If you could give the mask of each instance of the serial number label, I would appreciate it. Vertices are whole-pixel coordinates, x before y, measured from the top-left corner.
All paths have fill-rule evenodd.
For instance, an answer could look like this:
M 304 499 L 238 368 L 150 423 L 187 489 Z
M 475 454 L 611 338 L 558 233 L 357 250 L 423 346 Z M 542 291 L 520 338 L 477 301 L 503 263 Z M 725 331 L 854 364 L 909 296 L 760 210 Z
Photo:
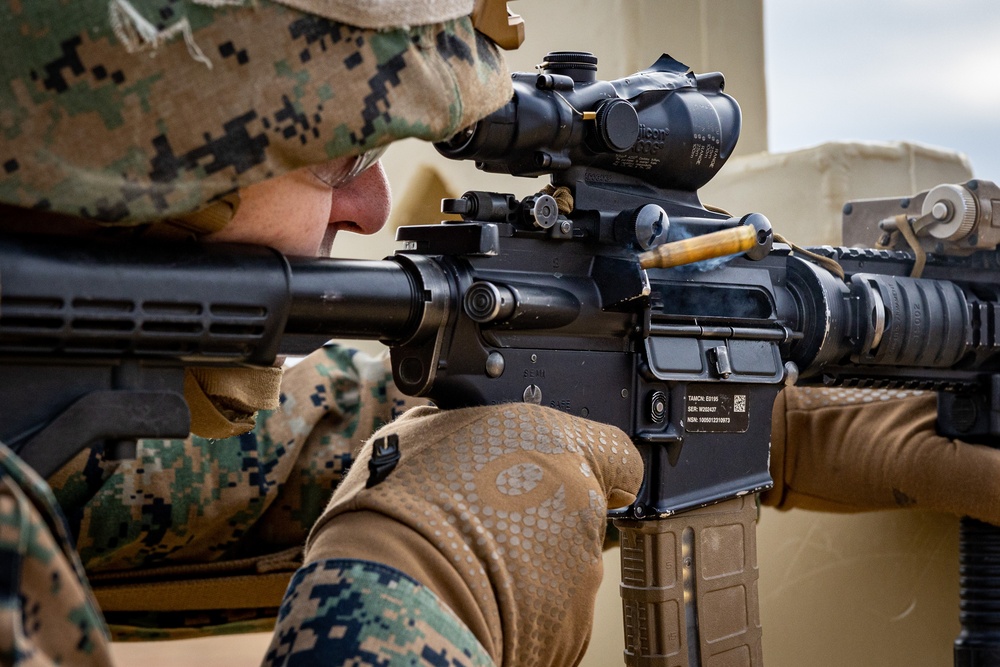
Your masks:
M 684 427 L 687 432 L 726 432 L 739 433 L 747 431 L 749 424 L 748 395 L 744 389 L 709 387 L 692 385 L 687 388 L 685 400 L 685 410 Z

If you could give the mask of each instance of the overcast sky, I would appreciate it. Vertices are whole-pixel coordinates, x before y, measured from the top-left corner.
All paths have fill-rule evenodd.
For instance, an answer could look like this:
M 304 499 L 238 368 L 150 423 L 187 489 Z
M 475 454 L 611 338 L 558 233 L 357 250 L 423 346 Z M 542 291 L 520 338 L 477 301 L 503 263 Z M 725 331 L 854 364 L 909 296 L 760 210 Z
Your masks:
M 770 151 L 781 152 L 832 140 L 910 140 L 963 152 L 970 158 L 976 176 L 1000 182 L 1000 0 L 764 0 Z

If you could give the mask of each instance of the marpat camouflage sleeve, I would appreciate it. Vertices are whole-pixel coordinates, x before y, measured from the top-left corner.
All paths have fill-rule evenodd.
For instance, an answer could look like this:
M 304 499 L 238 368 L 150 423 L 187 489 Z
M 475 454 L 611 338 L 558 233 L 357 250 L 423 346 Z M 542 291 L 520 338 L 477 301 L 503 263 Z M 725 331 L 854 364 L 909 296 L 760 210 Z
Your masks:
M 51 492 L 39 477 L 4 446 L 0 444 L 0 665 L 47 665 L 52 664 L 105 665 L 110 663 L 108 631 L 86 582 L 85 576 Z
M 347 560 L 326 560 L 311 563 L 300 569 L 293 578 L 281 607 L 272 641 L 263 663 L 267 667 L 277 666 L 354 664 L 417 665 L 464 667 L 494 665 L 485 650 L 472 633 L 431 591 L 397 570 L 377 563 Z M 357 662 L 344 662 L 345 656 L 353 656 Z
M 387 360 L 329 344 L 285 371 L 279 409 L 260 413 L 254 431 L 229 439 L 141 440 L 134 461 L 107 462 L 100 447 L 83 452 L 50 481 L 78 541 L 78 549 L 116 639 L 141 639 L 179 637 L 270 629 L 286 580 L 300 563 L 304 539 L 353 459 L 353 453 L 373 431 L 421 401 L 401 395 L 393 386 Z M 282 572 L 287 576 L 275 593 L 261 590 L 259 604 L 241 601 L 239 609 L 226 609 L 226 599 L 218 599 L 218 608 L 196 608 L 149 610 L 139 613 L 117 588 L 126 584 L 181 582 L 197 577 L 241 577 Z

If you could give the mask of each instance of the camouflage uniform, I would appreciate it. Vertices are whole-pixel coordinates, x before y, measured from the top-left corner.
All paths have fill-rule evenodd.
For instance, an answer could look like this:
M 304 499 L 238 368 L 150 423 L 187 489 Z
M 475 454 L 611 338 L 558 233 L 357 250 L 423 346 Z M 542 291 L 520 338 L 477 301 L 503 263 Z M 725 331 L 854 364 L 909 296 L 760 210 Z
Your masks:
M 254 574 L 267 564 L 288 580 L 301 560 L 301 546 L 366 436 L 417 402 L 395 391 L 385 361 L 329 344 L 286 372 L 279 409 L 261 415 L 254 432 L 216 442 L 195 437 L 185 440 L 141 441 L 137 459 L 120 463 L 105 461 L 100 448 L 82 453 L 52 480 L 56 498 L 66 507 L 71 529 L 79 535 L 80 566 L 48 487 L 8 453 L 2 461 L 8 473 L 0 500 L 0 557 L 18 560 L 10 571 L 0 646 L 18 665 L 35 652 L 52 660 L 71 655 L 71 662 L 106 664 L 108 635 L 82 572 L 85 565 L 100 598 L 142 575 L 144 581 L 181 581 L 210 574 Z M 316 659 L 315 651 L 329 658 L 352 655 L 419 656 L 431 663 L 447 654 L 459 664 L 489 664 L 489 659 L 471 632 L 428 590 L 392 568 L 354 561 L 329 561 L 299 569 L 289 587 L 279 613 L 276 599 L 261 594 L 260 607 L 229 610 L 221 607 L 160 612 L 105 611 L 105 617 L 116 640 L 174 638 L 272 629 L 276 615 L 282 624 L 267 660 L 269 665 Z M 329 635 L 331 627 L 346 629 L 338 641 L 317 646 L 311 635 Z
M 345 560 L 324 560 L 301 568 L 292 580 L 278 618 L 278 626 L 263 665 L 334 664 L 345 656 L 355 656 L 360 664 L 422 664 L 461 667 L 494 664 L 475 637 L 431 591 L 395 569 L 376 563 Z
M 467 17 L 408 29 L 364 30 L 261 0 L 202 0 L 86 0 L 70 3 L 7 1 L 0 10 L 0 71 L 0 202 L 107 222 L 134 224 L 181 216 L 252 183 L 302 167 L 410 137 L 432 140 L 444 139 L 507 101 L 511 93 L 508 75 L 494 45 L 473 30 Z
M 0 664 L 13 665 L 59 664 L 98 665 L 109 663 L 107 631 L 92 595 L 86 585 L 82 568 L 51 492 L 41 479 L 0 444 L 0 604 Z
M 454 0 L 435 24 L 365 30 L 306 11 L 327 3 L 289 2 L 285 6 L 262 0 L 84 0 L 72 3 L 7 1 L 0 6 L 0 225 L 7 229 L 73 231 L 84 220 L 141 230 L 162 228 L 163 220 L 186 236 L 215 230 L 195 213 L 211 202 L 230 202 L 239 188 L 309 165 L 383 145 L 403 137 L 442 140 L 510 99 L 509 75 L 494 45 L 474 31 L 469 19 L 453 12 L 469 3 Z M 106 663 L 109 631 L 96 610 L 83 569 L 93 581 L 100 600 L 117 601 L 121 583 L 269 572 L 290 579 L 304 538 L 351 459 L 351 450 L 406 405 L 387 385 L 384 364 L 329 346 L 303 361 L 284 382 L 280 408 L 261 415 L 254 432 L 226 440 L 141 441 L 135 461 L 110 462 L 99 448 L 84 452 L 49 482 L 69 522 L 67 530 L 45 485 L 0 444 L 0 558 L 6 563 L 0 648 L 3 664 Z M 353 655 L 395 622 L 399 648 L 384 646 L 389 655 L 459 656 L 458 665 L 487 663 L 474 637 L 429 592 L 400 574 L 352 563 L 332 563 L 319 568 L 338 577 L 340 594 L 315 611 L 312 622 L 293 609 L 304 625 L 347 621 L 354 630 L 335 649 Z M 117 638 L 173 637 L 271 628 L 281 596 L 269 595 L 257 606 L 138 610 L 126 603 L 104 615 Z M 305 644 L 283 635 L 269 661 L 296 660 Z M 316 566 L 298 574 L 288 600 L 308 599 Z M 69 532 L 77 536 L 81 564 L 70 547 Z M 357 621 L 377 614 L 381 621 L 357 628 Z

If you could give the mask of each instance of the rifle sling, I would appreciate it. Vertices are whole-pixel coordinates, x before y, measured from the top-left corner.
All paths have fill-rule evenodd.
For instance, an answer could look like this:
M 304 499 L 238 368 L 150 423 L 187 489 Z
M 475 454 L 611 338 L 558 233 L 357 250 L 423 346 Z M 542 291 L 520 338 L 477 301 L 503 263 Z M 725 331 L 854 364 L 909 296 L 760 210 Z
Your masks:
M 199 610 L 276 608 L 280 606 L 284 594 L 293 573 L 285 571 L 260 574 L 229 576 L 205 579 L 120 584 L 116 585 L 94 585 L 94 592 L 102 611 L 178 611 Z

